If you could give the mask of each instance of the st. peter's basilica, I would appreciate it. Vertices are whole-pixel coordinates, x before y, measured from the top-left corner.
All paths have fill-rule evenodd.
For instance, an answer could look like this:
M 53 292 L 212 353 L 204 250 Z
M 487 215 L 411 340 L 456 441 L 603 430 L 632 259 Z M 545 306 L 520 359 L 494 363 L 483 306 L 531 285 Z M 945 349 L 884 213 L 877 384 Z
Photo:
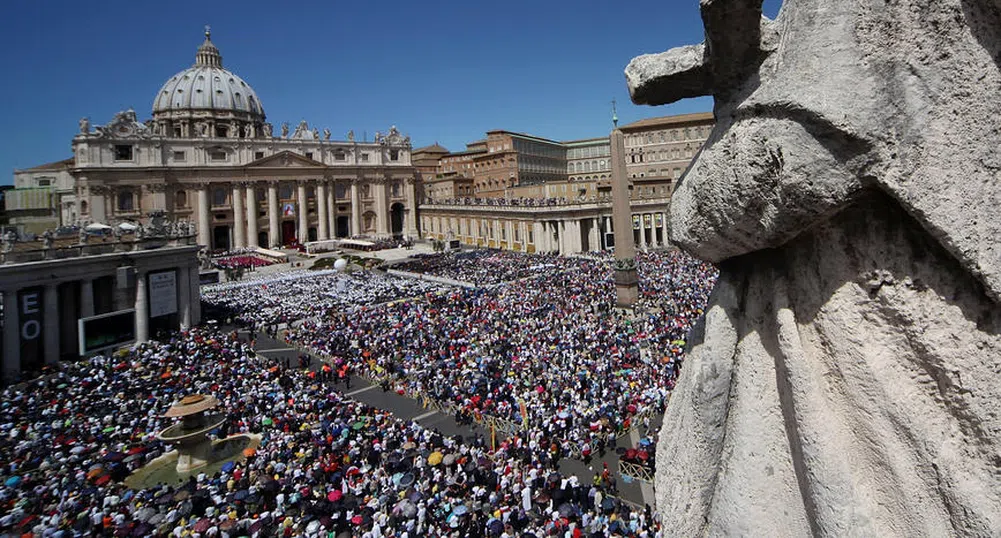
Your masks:
M 140 221 L 151 212 L 163 210 L 171 220 L 195 222 L 199 243 L 217 249 L 277 246 L 346 237 L 416 236 L 416 170 L 411 163 L 411 142 L 394 128 L 376 134 L 374 142 L 358 141 L 350 131 L 345 142 L 332 140 L 330 131 L 311 128 L 304 120 L 292 130 L 284 123 L 275 133 L 253 88 L 240 77 L 223 67 L 221 55 L 206 29 L 205 40 L 197 50 L 195 64 L 171 77 L 153 98 L 152 119 L 140 123 L 134 110 L 119 112 L 107 125 L 92 127 L 86 119 L 80 121 L 80 133 L 73 138 L 75 188 L 80 221 L 111 224 L 128 220 Z

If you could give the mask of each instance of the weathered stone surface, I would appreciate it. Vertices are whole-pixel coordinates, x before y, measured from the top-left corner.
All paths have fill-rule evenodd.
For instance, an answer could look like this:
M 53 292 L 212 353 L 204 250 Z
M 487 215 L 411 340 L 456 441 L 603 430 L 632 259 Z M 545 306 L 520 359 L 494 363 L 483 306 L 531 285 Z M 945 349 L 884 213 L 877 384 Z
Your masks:
M 1001 536 L 1001 173 L 1001 69 L 1001 6 L 993 0 L 787 0 L 775 23 L 751 24 L 760 0 L 702 0 L 708 40 L 702 63 L 634 61 L 627 73 L 631 93 L 652 104 L 692 95 L 692 73 L 701 71 L 706 93 L 716 96 L 717 129 L 680 184 L 672 199 L 672 240 L 697 256 L 721 263 L 721 283 L 711 302 L 702 340 L 694 346 L 665 417 L 658 457 L 657 507 L 672 535 Z M 745 72 L 732 66 L 719 73 L 725 50 L 745 51 Z M 716 17 L 709 9 L 738 9 L 740 17 Z M 756 33 L 761 42 L 755 57 L 745 45 Z

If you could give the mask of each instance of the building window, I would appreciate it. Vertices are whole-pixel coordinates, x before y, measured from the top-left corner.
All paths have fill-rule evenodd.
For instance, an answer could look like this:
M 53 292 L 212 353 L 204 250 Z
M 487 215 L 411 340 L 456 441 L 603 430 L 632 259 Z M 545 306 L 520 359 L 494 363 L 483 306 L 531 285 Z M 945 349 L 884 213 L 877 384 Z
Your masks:
M 117 202 L 117 210 L 120 212 L 130 212 L 134 211 L 134 193 L 130 190 L 126 190 L 118 193 Z
M 334 160 L 337 161 L 345 161 L 346 159 L 346 154 L 342 151 L 336 151 L 334 154 Z
M 399 183 L 394 183 L 392 186 L 392 196 L 395 197 L 399 197 L 400 195 L 400 187 Z
M 346 196 L 347 187 L 343 184 L 339 183 L 335 185 L 335 199 L 344 199 Z
M 114 161 L 129 161 L 133 160 L 133 145 L 114 145 Z
M 175 197 L 175 206 L 178 208 L 183 208 L 187 207 L 187 199 L 185 191 L 181 190 L 176 192 Z
M 285 200 L 290 200 L 292 197 L 292 186 L 284 184 L 279 187 L 279 195 L 280 199 Z
M 222 138 L 226 138 L 228 134 L 228 128 L 225 126 L 221 125 L 217 125 L 215 128 L 216 133 L 216 137 Z
M 305 152 L 305 157 L 308 159 L 313 159 L 313 152 Z
M 52 182 L 53 181 L 49 178 L 41 178 L 37 180 L 37 186 L 40 187 L 46 187 L 51 186 Z
M 213 206 L 225 206 L 227 202 L 227 193 L 226 189 L 218 188 L 213 190 Z
M 256 151 L 254 154 L 254 158 L 255 160 L 259 160 L 264 158 L 264 152 L 262 151 Z
M 361 190 L 361 194 L 363 198 L 369 198 L 370 196 L 370 186 L 366 184 L 367 185 L 363 185 Z
M 184 151 L 174 151 L 173 154 L 173 160 L 176 162 L 184 162 L 186 159 L 186 155 Z
M 393 149 L 391 150 L 390 151 L 390 160 L 393 161 L 398 161 L 399 159 L 399 150 Z
M 177 125 L 179 126 L 174 126 L 173 129 L 174 137 L 181 137 L 182 135 L 182 130 L 181 126 Z
M 210 159 L 213 161 L 227 161 L 227 155 L 225 151 L 215 150 L 210 152 Z
M 367 153 L 361 153 L 360 156 L 360 161 L 363 162 L 368 162 L 369 158 L 369 154 Z

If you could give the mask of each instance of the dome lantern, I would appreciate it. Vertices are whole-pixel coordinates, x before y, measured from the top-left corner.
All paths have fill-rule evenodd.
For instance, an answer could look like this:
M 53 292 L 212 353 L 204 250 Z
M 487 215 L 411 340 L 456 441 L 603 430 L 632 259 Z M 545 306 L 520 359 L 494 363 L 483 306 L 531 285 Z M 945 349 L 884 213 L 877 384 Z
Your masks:
M 198 49 L 196 55 L 195 67 L 213 67 L 222 68 L 222 58 L 218 49 L 211 41 L 210 27 L 206 24 L 205 31 L 205 40 Z

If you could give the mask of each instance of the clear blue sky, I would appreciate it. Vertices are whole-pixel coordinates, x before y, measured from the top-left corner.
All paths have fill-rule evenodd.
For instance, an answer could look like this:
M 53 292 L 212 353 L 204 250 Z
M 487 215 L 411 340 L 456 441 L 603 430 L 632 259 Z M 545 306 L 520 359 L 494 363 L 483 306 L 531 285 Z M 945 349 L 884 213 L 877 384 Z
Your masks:
M 222 52 L 224 65 L 254 86 L 270 122 L 293 124 L 302 119 L 342 140 L 349 129 L 359 136 L 395 125 L 412 139 L 415 147 L 438 142 L 456 152 L 491 129 L 508 129 L 560 140 L 601 136 L 610 130 L 610 101 L 616 99 L 621 124 L 651 116 L 710 110 L 711 100 L 699 99 L 656 108 L 631 105 L 622 72 L 631 57 L 703 40 L 697 0 L 549 0 L 494 2 L 420 2 L 388 0 L 377 2 L 302 1 L 293 3 L 176 1 L 162 2 L 12 0 L 5 3 L 0 25 L 0 63 L 6 78 L 0 86 L 0 184 L 11 184 L 13 168 L 25 168 L 71 156 L 70 142 L 83 115 L 103 125 L 118 111 L 132 106 L 143 120 L 149 118 L 154 94 L 169 77 L 192 64 L 205 24 L 211 25 L 213 40 Z M 765 0 L 765 13 L 774 18 L 782 0 Z

